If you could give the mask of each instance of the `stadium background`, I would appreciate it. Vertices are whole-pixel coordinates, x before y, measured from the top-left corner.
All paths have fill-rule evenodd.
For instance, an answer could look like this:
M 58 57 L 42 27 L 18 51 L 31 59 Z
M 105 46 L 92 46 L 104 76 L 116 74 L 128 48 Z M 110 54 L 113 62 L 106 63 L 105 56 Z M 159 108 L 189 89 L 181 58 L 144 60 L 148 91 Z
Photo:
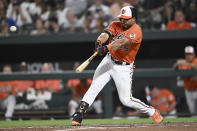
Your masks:
M 79 61 L 82 62 L 86 59 L 93 53 L 94 47 L 94 42 L 98 36 L 100 32 L 90 32 L 86 33 L 80 32 L 63 32 L 48 34 L 31 36 L 30 34 L 24 34 L 22 29 L 18 28 L 20 32 L 9 32 L 9 36 L 0 36 L 0 66 L 2 67 L 7 64 L 11 64 L 14 70 L 17 71 L 19 64 L 23 61 L 27 62 L 31 71 L 38 72 L 40 67 L 41 63 L 48 62 L 52 64 L 54 68 L 54 71 L 59 71 L 72 70 L 72 66 L 75 61 Z M 184 47 L 187 45 L 192 45 L 196 48 L 197 35 L 196 27 L 190 30 L 172 31 L 164 31 L 159 28 L 155 29 L 150 28 L 148 29 L 144 29 L 143 34 L 144 37 L 141 45 L 140 50 L 137 55 L 135 63 L 136 69 L 145 68 L 172 68 L 173 63 L 179 58 L 184 58 Z M 137 97 L 145 101 L 145 97 L 140 98 L 141 97 L 141 93 L 146 85 L 151 84 L 158 86 L 160 88 L 167 88 L 172 90 L 175 94 L 177 98 L 178 102 L 177 108 L 180 113 L 189 113 L 185 102 L 184 91 L 183 87 L 181 88 L 177 87 L 177 78 L 165 78 L 165 82 L 163 78 L 136 79 L 134 78 L 135 93 L 133 94 Z M 86 69 L 94 70 L 103 57 L 97 56 L 93 61 Z

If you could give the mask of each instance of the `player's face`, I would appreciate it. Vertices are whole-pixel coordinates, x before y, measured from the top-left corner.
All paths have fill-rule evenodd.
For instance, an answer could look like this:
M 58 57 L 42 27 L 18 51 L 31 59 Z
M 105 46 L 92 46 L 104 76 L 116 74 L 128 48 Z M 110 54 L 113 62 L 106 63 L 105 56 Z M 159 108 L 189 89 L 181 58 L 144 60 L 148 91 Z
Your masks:
M 126 19 L 120 18 L 121 24 L 122 22 L 122 27 L 125 29 L 129 29 L 135 22 L 135 18 Z
M 190 62 L 191 63 L 195 57 L 195 54 L 193 53 L 185 53 L 185 57 L 186 61 Z

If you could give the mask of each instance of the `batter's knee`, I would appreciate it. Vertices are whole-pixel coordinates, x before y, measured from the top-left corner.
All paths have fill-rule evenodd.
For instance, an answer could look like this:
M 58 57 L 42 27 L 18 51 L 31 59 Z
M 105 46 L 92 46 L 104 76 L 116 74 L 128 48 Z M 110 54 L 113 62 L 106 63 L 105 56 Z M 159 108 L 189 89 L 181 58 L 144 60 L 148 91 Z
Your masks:
M 134 102 L 132 102 L 130 98 L 126 98 L 122 97 L 123 98 L 120 98 L 121 103 L 125 106 L 133 107 L 134 106 Z

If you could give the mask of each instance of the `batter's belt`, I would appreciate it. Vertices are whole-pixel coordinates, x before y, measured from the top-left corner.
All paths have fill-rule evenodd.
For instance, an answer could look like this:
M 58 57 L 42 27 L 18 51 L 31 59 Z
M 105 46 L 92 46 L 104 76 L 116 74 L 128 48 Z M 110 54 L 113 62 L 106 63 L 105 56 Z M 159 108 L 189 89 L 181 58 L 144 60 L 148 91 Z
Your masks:
M 109 54 L 111 58 L 111 59 L 115 64 L 122 65 L 130 65 L 131 63 L 124 62 L 116 60 Z

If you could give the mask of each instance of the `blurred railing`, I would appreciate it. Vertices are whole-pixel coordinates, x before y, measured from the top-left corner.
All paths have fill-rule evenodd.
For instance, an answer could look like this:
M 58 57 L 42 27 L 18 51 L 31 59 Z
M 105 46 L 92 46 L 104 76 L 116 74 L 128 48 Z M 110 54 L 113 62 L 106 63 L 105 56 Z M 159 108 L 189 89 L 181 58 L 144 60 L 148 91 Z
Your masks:
M 84 78 L 88 78 L 93 77 L 94 71 L 95 70 L 87 70 L 79 74 L 74 72 L 75 71 L 68 71 L 49 73 L 20 73 L 4 74 L 0 73 L 0 80 L 29 80 L 48 79 L 63 79 L 80 78 L 80 79 Z M 189 70 L 176 70 L 169 68 L 160 68 L 156 69 L 135 69 L 134 72 L 134 76 L 132 77 L 142 78 L 161 77 L 167 77 L 186 76 L 196 76 L 197 74 L 197 70 L 193 69 Z M 104 115 L 107 119 L 108 118 L 112 117 L 112 110 L 113 112 L 112 106 L 113 108 L 112 101 L 112 82 L 110 81 L 106 86 L 102 92 L 103 97 L 104 111 Z
M 12 44 L 16 45 L 25 44 L 55 44 L 60 43 L 58 44 L 67 43 L 75 43 L 79 42 L 81 43 L 86 42 L 90 42 L 95 41 L 95 40 L 99 35 L 99 33 L 82 33 L 76 32 L 74 33 L 62 33 L 43 35 L 32 36 L 28 35 L 14 35 L 7 37 L 0 37 L 0 45 L 7 44 Z M 143 31 L 143 40 L 165 40 L 184 39 L 196 39 L 197 37 L 197 29 L 192 29 L 194 30 L 181 30 L 163 31 Z

